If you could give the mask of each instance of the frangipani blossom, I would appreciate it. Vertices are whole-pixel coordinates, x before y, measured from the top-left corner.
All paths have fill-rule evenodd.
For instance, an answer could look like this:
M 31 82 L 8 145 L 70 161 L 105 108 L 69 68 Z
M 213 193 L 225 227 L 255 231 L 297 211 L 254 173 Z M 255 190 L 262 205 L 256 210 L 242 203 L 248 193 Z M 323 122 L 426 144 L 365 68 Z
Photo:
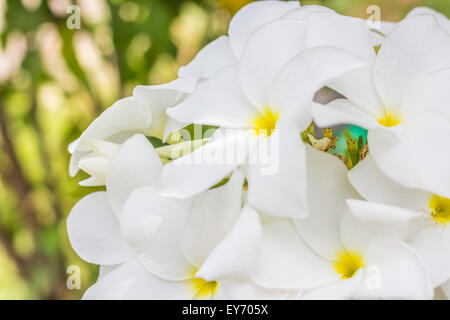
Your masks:
M 112 298 L 130 299 L 134 298 L 145 299 L 179 299 L 230 298 L 234 299 L 249 298 L 286 298 L 291 292 L 284 290 L 269 290 L 261 288 L 246 279 L 256 260 L 258 248 L 260 228 L 257 213 L 248 206 L 241 210 L 243 175 L 236 173 L 225 186 L 209 191 L 203 195 L 199 195 L 188 212 L 182 208 L 170 208 L 169 199 L 158 197 L 150 186 L 136 190 L 129 198 L 124 208 L 120 231 L 131 246 L 139 251 L 132 258 L 99 279 L 98 283 L 88 290 L 85 295 L 86 299 Z
M 91 193 L 79 201 L 73 208 L 68 218 L 67 227 L 70 241 L 75 251 L 86 261 L 102 265 L 111 265 L 120 264 L 136 254 L 136 250 L 131 247 L 124 239 L 120 230 L 120 223 L 123 205 L 128 197 L 135 189 L 145 186 L 149 186 L 157 184 L 162 168 L 161 162 L 156 152 L 148 140 L 142 134 L 137 134 L 125 141 L 110 160 L 106 177 L 106 191 Z M 188 210 L 190 203 L 176 199 L 167 199 L 166 206 L 177 207 L 184 207 Z
M 336 100 L 325 106 L 317 105 L 313 108 L 314 120 L 320 126 L 329 126 L 347 123 L 356 124 L 369 130 L 368 135 L 369 149 L 378 167 L 392 179 L 407 187 L 423 189 L 450 198 L 450 168 L 448 164 L 450 145 L 450 112 L 447 104 L 450 100 L 449 91 L 444 88 L 450 81 L 450 41 L 450 35 L 437 21 L 433 15 L 420 14 L 406 19 L 395 26 L 385 40 L 373 64 L 373 70 L 367 69 L 368 73 L 355 76 L 351 82 L 340 83 L 339 92 L 348 98 Z
M 225 185 L 199 195 L 194 199 L 182 200 L 158 195 L 155 188 L 162 166 L 156 153 L 146 138 L 141 135 L 136 135 L 124 142 L 111 159 L 106 179 L 107 192 L 95 192 L 80 200 L 72 210 L 67 222 L 69 238 L 74 249 L 84 260 L 105 266 L 118 266 L 99 279 L 98 283 L 86 293 L 86 298 L 169 298 L 207 298 L 213 295 L 228 295 L 235 298 L 246 296 L 242 291 L 273 297 L 285 297 L 291 292 L 279 290 L 265 290 L 246 280 L 256 262 L 259 249 L 260 226 L 258 215 L 248 204 L 242 209 L 243 174 L 236 171 Z M 148 293 L 142 294 L 148 284 Z M 115 286 L 112 292 L 110 286 Z
M 352 184 L 368 202 L 349 200 L 349 205 L 354 214 L 372 215 L 373 219 L 385 221 L 393 224 L 398 223 L 393 218 L 400 217 L 410 224 L 411 231 L 402 238 L 419 252 L 431 274 L 433 286 L 437 287 L 450 279 L 450 224 L 450 199 L 423 190 L 407 188 L 397 183 L 385 175 L 375 163 L 373 156 L 370 155 L 360 163 L 347 174 Z
M 322 191 L 322 198 L 314 197 L 315 201 L 310 202 L 313 210 L 307 218 L 292 221 L 282 220 L 264 224 L 262 230 L 262 246 L 258 269 L 254 276 L 254 281 L 265 288 L 276 288 L 303 289 L 302 299 L 390 298 L 432 298 L 432 289 L 425 267 L 416 251 L 401 241 L 398 235 L 404 231 L 403 227 L 393 228 L 382 223 L 372 223 L 363 218 L 359 219 L 351 215 L 345 205 L 344 199 L 356 194 L 346 178 L 346 168 L 338 159 L 328 154 L 309 148 L 308 160 L 315 165 L 309 171 L 311 193 Z
M 298 20 L 281 20 L 265 24 L 252 34 L 245 45 L 237 67 L 229 66 L 221 69 L 211 78 L 199 84 L 194 93 L 180 104 L 167 110 L 169 115 L 179 121 L 213 125 L 223 128 L 241 129 L 241 134 L 237 134 L 235 139 L 229 138 L 228 145 L 232 150 L 234 145 L 242 145 L 242 141 L 252 136 L 259 136 L 261 142 L 266 139 L 266 143 L 277 146 L 279 151 L 279 170 L 271 174 L 261 174 L 261 164 L 248 164 L 247 159 L 252 158 L 255 148 L 247 148 L 247 156 L 241 157 L 233 165 L 221 163 L 191 165 L 199 153 L 217 153 L 217 144 L 209 143 L 192 153 L 166 165 L 162 174 L 161 193 L 167 195 L 186 198 L 207 189 L 219 182 L 238 166 L 242 166 L 248 180 L 248 202 L 261 211 L 277 216 L 304 217 L 307 211 L 304 192 L 305 188 L 304 181 L 296 177 L 304 176 L 304 149 L 300 134 L 311 123 L 310 104 L 316 91 L 329 81 L 344 73 L 363 66 L 362 61 L 355 56 L 342 50 L 326 46 L 305 50 L 306 23 Z M 272 197 L 265 196 L 269 187 Z
M 231 20 L 228 33 L 205 46 L 190 63 L 179 69 L 177 81 L 157 86 L 137 87 L 131 97 L 120 100 L 105 112 L 70 146 L 72 175 L 80 168 L 92 176 L 82 185 L 105 185 L 106 190 L 88 195 L 76 204 L 68 217 L 67 228 L 71 245 L 83 260 L 100 265 L 98 281 L 85 292 L 84 299 L 429 299 L 450 294 L 450 169 L 448 165 L 450 128 L 449 90 L 445 87 L 450 81 L 450 36 L 447 17 L 426 8 L 416 8 L 399 24 L 381 22 L 379 31 L 362 19 L 344 16 L 322 6 L 300 6 L 298 1 L 256 1 L 242 8 Z M 348 171 L 341 158 L 330 153 L 333 143 L 321 148 L 322 139 L 313 134 L 310 125 L 313 120 L 321 127 L 354 123 L 368 129 L 368 145 L 357 146 L 359 164 Z M 162 140 L 189 124 L 214 125 L 212 136 L 205 139 L 196 137 L 155 149 L 150 142 L 153 136 Z M 331 129 L 326 129 L 323 136 L 335 143 Z
M 246 283 L 251 284 L 249 277 L 256 263 L 259 252 L 260 225 L 258 215 L 248 204 L 241 210 L 243 178 L 242 173 L 236 172 L 225 186 L 209 191 L 195 199 L 192 207 L 187 214 L 175 212 L 171 215 L 160 215 L 158 231 L 148 232 L 141 225 L 151 225 L 150 221 L 155 216 L 145 208 L 153 206 L 152 199 L 148 197 L 148 192 L 145 188 L 137 190 L 131 195 L 124 208 L 125 224 L 135 224 L 134 228 L 130 229 L 132 240 L 142 253 L 138 257 L 143 266 L 151 273 L 166 280 L 168 284 L 182 282 L 191 288 L 190 295 L 185 298 L 221 298 L 235 294 L 239 295 L 239 287 Z M 275 294 L 283 293 L 284 298 L 289 291 L 273 290 Z M 254 289 L 258 287 L 253 284 Z
M 192 75 L 163 85 L 145 86 L 138 86 L 134 89 L 133 96 L 121 99 L 107 109 L 96 119 L 90 125 L 77 140 L 70 144 L 69 149 L 71 156 L 69 172 L 71 176 L 75 176 L 80 168 L 93 176 L 79 184 L 87 186 L 97 186 L 104 185 L 108 160 L 117 149 L 117 145 L 121 143 L 134 134 L 138 133 L 163 139 L 167 138 L 169 133 L 183 126 L 174 120 L 167 117 L 166 109 L 182 101 L 194 88 L 198 80 L 198 76 Z
M 118 101 L 95 120 L 81 136 L 69 146 L 69 150 L 72 155 L 70 167 L 70 175 L 75 176 L 80 168 L 92 176 L 88 179 L 79 183 L 85 186 L 97 186 L 104 185 L 107 165 L 110 157 L 117 147 L 107 142 L 120 143 L 135 133 L 139 133 L 160 138 L 165 140 L 171 132 L 182 128 L 186 123 L 181 123 L 166 115 L 166 108 L 173 106 L 184 99 L 187 93 L 192 92 L 197 82 L 211 77 L 222 67 L 236 65 L 245 43 L 250 35 L 258 28 L 264 24 L 278 19 L 288 12 L 300 6 L 299 1 L 263 1 L 251 3 L 243 8 L 235 15 L 230 23 L 229 36 L 222 36 L 204 47 L 189 64 L 179 69 L 179 79 L 167 84 L 151 86 L 139 86 L 134 89 L 133 96 Z
M 339 278 L 330 267 L 329 263 L 309 249 L 308 245 L 298 237 L 294 223 L 287 219 L 273 219 L 263 224 L 262 249 L 257 271 L 254 276 L 254 280 L 261 285 L 266 287 L 308 289 L 321 286 Z M 304 235 L 305 239 L 310 240 L 313 245 L 320 246 L 323 237 L 328 238 L 339 223 L 340 217 L 339 213 L 345 209 L 345 200 L 349 198 L 357 198 L 358 195 L 347 181 L 345 165 L 335 156 L 315 149 L 306 144 L 306 182 L 307 198 L 309 206 L 309 213 L 308 218 L 299 220 L 298 227 Z M 325 228 L 319 229 L 310 223 L 322 217 L 321 212 L 330 212 L 328 224 L 330 230 Z

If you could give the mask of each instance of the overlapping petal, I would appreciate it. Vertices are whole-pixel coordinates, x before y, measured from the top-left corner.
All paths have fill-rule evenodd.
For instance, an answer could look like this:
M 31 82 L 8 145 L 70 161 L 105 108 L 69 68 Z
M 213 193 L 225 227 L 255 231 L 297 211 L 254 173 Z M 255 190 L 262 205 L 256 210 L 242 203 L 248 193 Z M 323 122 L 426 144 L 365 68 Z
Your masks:
M 124 206 L 121 222 L 122 230 L 124 235 L 130 244 L 137 248 L 139 259 L 146 269 L 158 276 L 165 279 L 175 281 L 188 279 L 193 276 L 194 266 L 187 261 L 181 249 L 180 242 L 180 234 L 189 209 L 191 204 L 191 200 L 183 200 L 160 196 L 153 187 L 149 186 L 138 189 L 131 194 Z
M 450 34 L 441 26 L 433 15 L 418 15 L 406 19 L 401 23 L 397 24 L 386 39 L 378 54 L 374 67 L 374 81 L 377 89 L 385 105 L 394 110 L 400 108 L 403 96 L 415 78 L 429 72 L 431 72 L 450 67 L 450 56 L 446 53 L 450 51 Z
M 309 289 L 325 285 L 333 282 L 339 279 L 339 275 L 335 273 L 330 262 L 320 257 L 311 250 L 302 240 L 297 234 L 293 225 L 290 221 L 286 221 L 281 220 L 276 222 L 264 225 L 262 229 L 262 243 L 261 252 L 257 269 L 253 276 L 254 281 L 263 287 L 269 288 L 300 289 Z
M 106 178 L 107 192 L 114 210 L 118 216 L 120 216 L 123 205 L 130 193 L 140 187 L 147 185 L 157 185 L 162 171 L 162 163 L 157 153 L 145 136 L 138 134 L 132 137 L 125 142 L 114 155 L 111 159 L 107 171 Z
M 86 261 L 97 264 L 112 265 L 124 262 L 129 258 L 134 255 L 136 251 L 128 245 L 120 230 L 120 224 L 118 218 L 116 217 L 105 192 L 95 192 L 81 199 L 73 208 L 67 220 L 67 229 L 70 242 L 77 254 Z
M 194 199 L 193 205 L 186 219 L 181 236 L 181 245 L 184 253 L 188 260 L 194 265 L 198 267 L 202 264 L 207 257 L 232 228 L 241 213 L 241 209 L 244 178 L 242 172 L 236 170 L 232 175 L 229 181 L 223 186 L 209 190 Z
M 253 2 L 244 7 L 236 13 L 230 23 L 228 31 L 230 38 L 230 42 L 231 48 L 236 58 L 240 58 L 245 45 L 250 35 L 263 25 L 267 23 L 278 19 L 291 10 L 299 7 L 300 3 L 297 1 L 289 1 L 285 2 L 277 1 L 272 1 L 267 1 Z

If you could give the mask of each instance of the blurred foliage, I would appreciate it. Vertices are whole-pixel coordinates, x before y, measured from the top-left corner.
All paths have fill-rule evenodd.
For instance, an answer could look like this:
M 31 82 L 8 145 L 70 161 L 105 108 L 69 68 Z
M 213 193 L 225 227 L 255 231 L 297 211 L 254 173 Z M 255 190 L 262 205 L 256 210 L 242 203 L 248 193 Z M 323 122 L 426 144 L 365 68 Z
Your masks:
M 0 247 L 0 299 L 71 299 L 80 298 L 85 289 L 97 279 L 98 267 L 84 262 L 71 250 L 66 231 L 66 218 L 72 207 L 81 197 L 97 189 L 80 187 L 77 182 L 87 178 L 82 172 L 74 179 L 68 176 L 69 154 L 66 146 L 76 139 L 95 117 L 119 98 L 130 95 L 136 84 L 157 84 L 175 79 L 177 69 L 191 60 L 201 47 L 218 36 L 226 33 L 228 23 L 232 15 L 250 0 L 197 0 L 193 1 L 171 0 L 0 0 Z M 450 16 L 450 6 L 447 0 L 424 0 L 330 0 L 314 1 L 304 0 L 304 4 L 323 4 L 345 14 L 367 17 L 366 9 L 371 3 L 381 6 L 383 20 L 399 21 L 413 6 L 428 5 Z M 81 290 L 69 290 L 66 286 L 68 265 L 78 265 L 81 270 Z M 66 10 L 73 4 L 78 5 L 81 13 L 81 29 L 69 29 L 66 22 L 70 14 Z

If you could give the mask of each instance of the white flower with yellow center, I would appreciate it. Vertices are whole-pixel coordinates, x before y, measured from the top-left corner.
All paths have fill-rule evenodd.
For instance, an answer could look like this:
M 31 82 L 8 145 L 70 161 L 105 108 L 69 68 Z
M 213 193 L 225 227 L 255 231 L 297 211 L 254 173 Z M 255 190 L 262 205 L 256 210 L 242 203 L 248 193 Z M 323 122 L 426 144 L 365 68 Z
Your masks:
M 105 184 L 105 174 L 111 151 L 113 145 L 108 146 L 108 142 L 119 144 L 134 134 L 140 133 L 165 140 L 170 133 L 187 125 L 166 116 L 166 108 L 174 106 L 185 98 L 195 87 L 198 81 L 210 78 L 221 68 L 228 66 L 235 66 L 241 54 L 245 43 L 250 35 L 263 24 L 280 19 L 284 15 L 300 6 L 299 1 L 264 1 L 251 3 L 240 10 L 232 19 L 229 29 L 229 36 L 222 36 L 204 47 L 189 64 L 179 69 L 179 79 L 164 85 L 144 86 L 136 87 L 132 96 L 118 101 L 99 116 L 80 137 L 69 146 L 69 150 L 72 155 L 69 172 L 71 176 L 75 176 L 80 168 L 92 177 L 79 183 L 84 186 L 100 186 Z
M 84 260 L 114 269 L 98 279 L 98 283 L 84 294 L 87 299 L 115 298 L 132 299 L 180 299 L 222 297 L 237 298 L 286 298 L 290 292 L 285 290 L 266 290 L 251 282 L 249 278 L 259 252 L 260 225 L 258 214 L 248 205 L 242 208 L 243 174 L 237 170 L 225 185 L 200 194 L 194 199 L 181 200 L 158 195 L 155 188 L 163 166 L 156 152 L 144 136 L 139 134 L 125 141 L 111 159 L 106 176 L 107 192 L 95 192 L 80 200 L 71 211 L 67 223 L 69 238 L 73 248 Z
M 373 67 L 366 69 L 367 72 L 353 75 L 352 81 L 334 82 L 346 99 L 336 100 L 325 106 L 317 105 L 313 108 L 314 120 L 320 126 L 330 126 L 338 124 L 355 124 L 368 129 L 368 145 L 373 158 L 379 168 L 390 178 L 407 187 L 418 188 L 450 198 L 450 167 L 448 163 L 450 144 L 450 107 L 449 109 L 450 91 L 445 87 L 450 81 L 450 38 L 450 34 L 441 26 L 434 15 L 420 14 L 408 18 L 397 24 L 388 35 L 374 60 Z
M 406 241 L 420 253 L 431 274 L 433 286 L 438 287 L 450 278 L 450 223 L 450 199 L 443 196 L 418 189 L 407 188 L 397 183 L 385 175 L 379 168 L 371 155 L 370 155 L 348 173 L 350 181 L 357 190 L 367 201 L 348 200 L 349 204 L 354 214 L 372 216 L 372 219 L 396 224 L 399 217 L 409 223 L 411 231 L 405 234 L 403 238 Z
M 386 224 L 369 221 L 366 217 L 356 218 L 349 213 L 344 199 L 359 197 L 347 179 L 347 169 L 340 160 L 329 154 L 307 147 L 308 177 L 308 195 L 310 213 L 306 219 L 284 220 L 274 220 L 262 225 L 262 242 L 257 271 L 253 275 L 253 280 L 259 285 L 268 289 L 296 289 L 304 292 L 299 298 L 308 299 L 391 298 L 431 298 L 432 290 L 427 271 L 418 253 L 400 239 L 407 228 L 407 220 L 395 229 Z
M 219 69 L 213 77 L 199 84 L 194 93 L 176 107 L 168 109 L 168 115 L 179 121 L 219 126 L 223 129 L 240 129 L 233 138 L 229 138 L 224 145 L 216 140 L 207 144 L 190 154 L 166 165 L 162 174 L 161 187 L 162 194 L 185 198 L 203 191 L 218 183 L 228 175 L 238 166 L 242 166 L 248 181 L 248 200 L 251 205 L 264 212 L 274 215 L 288 217 L 301 217 L 306 215 L 307 209 L 305 198 L 305 181 L 299 177 L 305 176 L 304 157 L 304 147 L 299 133 L 307 128 L 311 121 L 310 105 L 316 91 L 320 89 L 324 84 L 342 74 L 363 66 L 360 59 L 349 53 L 334 47 L 322 46 L 307 50 L 305 39 L 307 28 L 306 22 L 292 19 L 286 19 L 265 24 L 253 33 L 245 44 L 237 66 L 230 66 Z M 254 155 L 261 149 L 249 147 L 232 163 L 219 162 L 198 164 L 195 160 L 199 154 L 218 153 L 218 145 L 227 150 L 242 147 L 246 139 L 256 136 L 262 145 L 266 138 L 266 143 L 277 148 L 274 152 L 279 159 L 277 170 L 271 174 L 264 174 L 261 169 L 265 166 L 261 162 L 251 163 L 247 160 L 259 157 Z M 269 191 L 271 196 L 267 197 Z

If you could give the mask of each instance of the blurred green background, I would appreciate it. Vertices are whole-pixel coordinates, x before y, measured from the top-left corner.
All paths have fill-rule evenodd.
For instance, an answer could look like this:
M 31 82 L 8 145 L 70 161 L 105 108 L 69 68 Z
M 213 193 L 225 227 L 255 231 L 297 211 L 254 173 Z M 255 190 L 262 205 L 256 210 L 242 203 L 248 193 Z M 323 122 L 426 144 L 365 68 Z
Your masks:
M 136 84 L 157 84 L 173 80 L 179 67 L 189 62 L 202 46 L 226 32 L 228 23 L 234 13 L 249 0 L 199 0 L 193 1 L 171 0 L 77 0 L 0 0 L 0 29 L 1 33 L 0 56 L 0 299 L 79 299 L 87 287 L 94 283 L 98 274 L 98 267 L 81 261 L 70 247 L 65 228 L 65 220 L 72 206 L 82 197 L 94 189 L 80 187 L 77 183 L 87 177 L 80 173 L 74 180 L 68 176 L 69 154 L 66 147 L 88 126 L 91 121 L 116 100 L 129 95 Z M 303 4 L 323 4 L 341 13 L 366 18 L 366 8 L 373 3 L 380 6 L 383 20 L 398 21 L 414 6 L 426 5 L 450 16 L 450 0 L 324 0 L 319 1 L 303 1 Z M 65 284 L 68 276 L 66 272 L 68 265 L 78 265 L 81 269 L 81 289 L 69 290 Z M 73 4 L 78 5 L 81 13 L 81 28 L 71 30 L 66 26 L 67 8 Z

